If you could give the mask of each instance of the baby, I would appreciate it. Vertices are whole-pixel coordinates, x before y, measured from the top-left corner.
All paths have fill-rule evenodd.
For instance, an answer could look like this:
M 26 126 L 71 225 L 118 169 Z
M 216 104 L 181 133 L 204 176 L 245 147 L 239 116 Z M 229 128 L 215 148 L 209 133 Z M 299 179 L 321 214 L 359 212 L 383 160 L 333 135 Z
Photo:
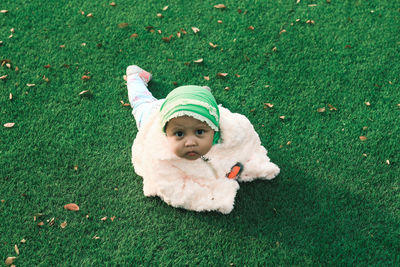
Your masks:
M 273 179 L 280 171 L 277 165 L 273 164 L 267 156 L 267 151 L 261 144 L 259 137 L 249 120 L 244 116 L 217 105 L 216 101 L 208 88 L 197 86 L 185 86 L 179 87 L 170 92 L 165 99 L 158 100 L 148 91 L 147 86 L 152 77 L 150 73 L 133 64 L 127 68 L 127 76 L 128 96 L 139 131 L 132 146 L 132 161 L 136 173 L 143 177 L 143 190 L 145 196 L 158 196 L 171 206 L 198 211 L 210 211 L 214 210 L 227 214 L 232 211 L 236 194 L 239 187 L 238 181 L 251 181 L 257 178 L 264 179 Z

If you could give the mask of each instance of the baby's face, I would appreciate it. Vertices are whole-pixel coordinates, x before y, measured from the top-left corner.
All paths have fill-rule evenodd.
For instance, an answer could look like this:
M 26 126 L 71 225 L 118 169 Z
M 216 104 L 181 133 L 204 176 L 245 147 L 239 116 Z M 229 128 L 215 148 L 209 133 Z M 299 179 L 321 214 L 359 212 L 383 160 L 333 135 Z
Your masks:
M 169 145 L 173 152 L 179 157 L 184 158 L 190 160 L 195 160 L 208 153 L 212 146 L 213 142 L 214 135 L 214 131 L 206 123 L 193 118 L 188 116 L 181 116 L 183 117 L 174 118 L 169 121 L 166 128 L 166 133 Z

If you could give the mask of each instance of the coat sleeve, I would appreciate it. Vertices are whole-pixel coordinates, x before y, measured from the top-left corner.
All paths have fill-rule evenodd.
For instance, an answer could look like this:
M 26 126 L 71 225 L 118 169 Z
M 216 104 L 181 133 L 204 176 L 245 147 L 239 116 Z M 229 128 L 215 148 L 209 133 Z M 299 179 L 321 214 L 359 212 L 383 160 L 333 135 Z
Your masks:
M 153 179 L 157 179 L 157 194 L 169 205 L 196 211 L 212 211 L 214 210 L 226 214 L 230 213 L 233 209 L 235 196 L 239 186 L 237 181 L 224 178 L 218 179 L 204 179 L 189 177 L 184 173 L 175 167 L 173 168 L 167 164 L 169 166 L 160 167 L 171 171 L 163 173 L 159 171 L 152 173 L 160 177 L 153 177 Z

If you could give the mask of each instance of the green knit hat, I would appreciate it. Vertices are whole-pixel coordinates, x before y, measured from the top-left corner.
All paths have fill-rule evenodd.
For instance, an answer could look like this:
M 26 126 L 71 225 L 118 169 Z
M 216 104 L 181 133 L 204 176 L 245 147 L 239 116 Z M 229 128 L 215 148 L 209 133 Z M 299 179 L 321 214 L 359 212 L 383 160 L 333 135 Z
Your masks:
M 211 92 L 204 88 L 199 86 L 182 86 L 175 89 L 168 94 L 165 101 L 160 108 L 161 120 L 161 126 L 164 133 L 165 131 L 166 125 L 171 119 L 183 116 L 189 116 L 206 123 L 215 131 L 213 142 L 213 144 L 216 144 L 220 138 L 219 119 L 220 118 L 219 109 L 215 99 Z

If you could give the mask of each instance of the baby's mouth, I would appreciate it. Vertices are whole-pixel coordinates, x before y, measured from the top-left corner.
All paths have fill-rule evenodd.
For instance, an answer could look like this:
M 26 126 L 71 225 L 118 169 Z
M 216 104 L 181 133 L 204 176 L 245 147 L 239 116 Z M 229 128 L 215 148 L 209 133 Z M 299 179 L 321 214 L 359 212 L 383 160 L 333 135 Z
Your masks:
M 199 154 L 193 151 L 191 151 L 186 153 L 188 156 L 195 156 Z

